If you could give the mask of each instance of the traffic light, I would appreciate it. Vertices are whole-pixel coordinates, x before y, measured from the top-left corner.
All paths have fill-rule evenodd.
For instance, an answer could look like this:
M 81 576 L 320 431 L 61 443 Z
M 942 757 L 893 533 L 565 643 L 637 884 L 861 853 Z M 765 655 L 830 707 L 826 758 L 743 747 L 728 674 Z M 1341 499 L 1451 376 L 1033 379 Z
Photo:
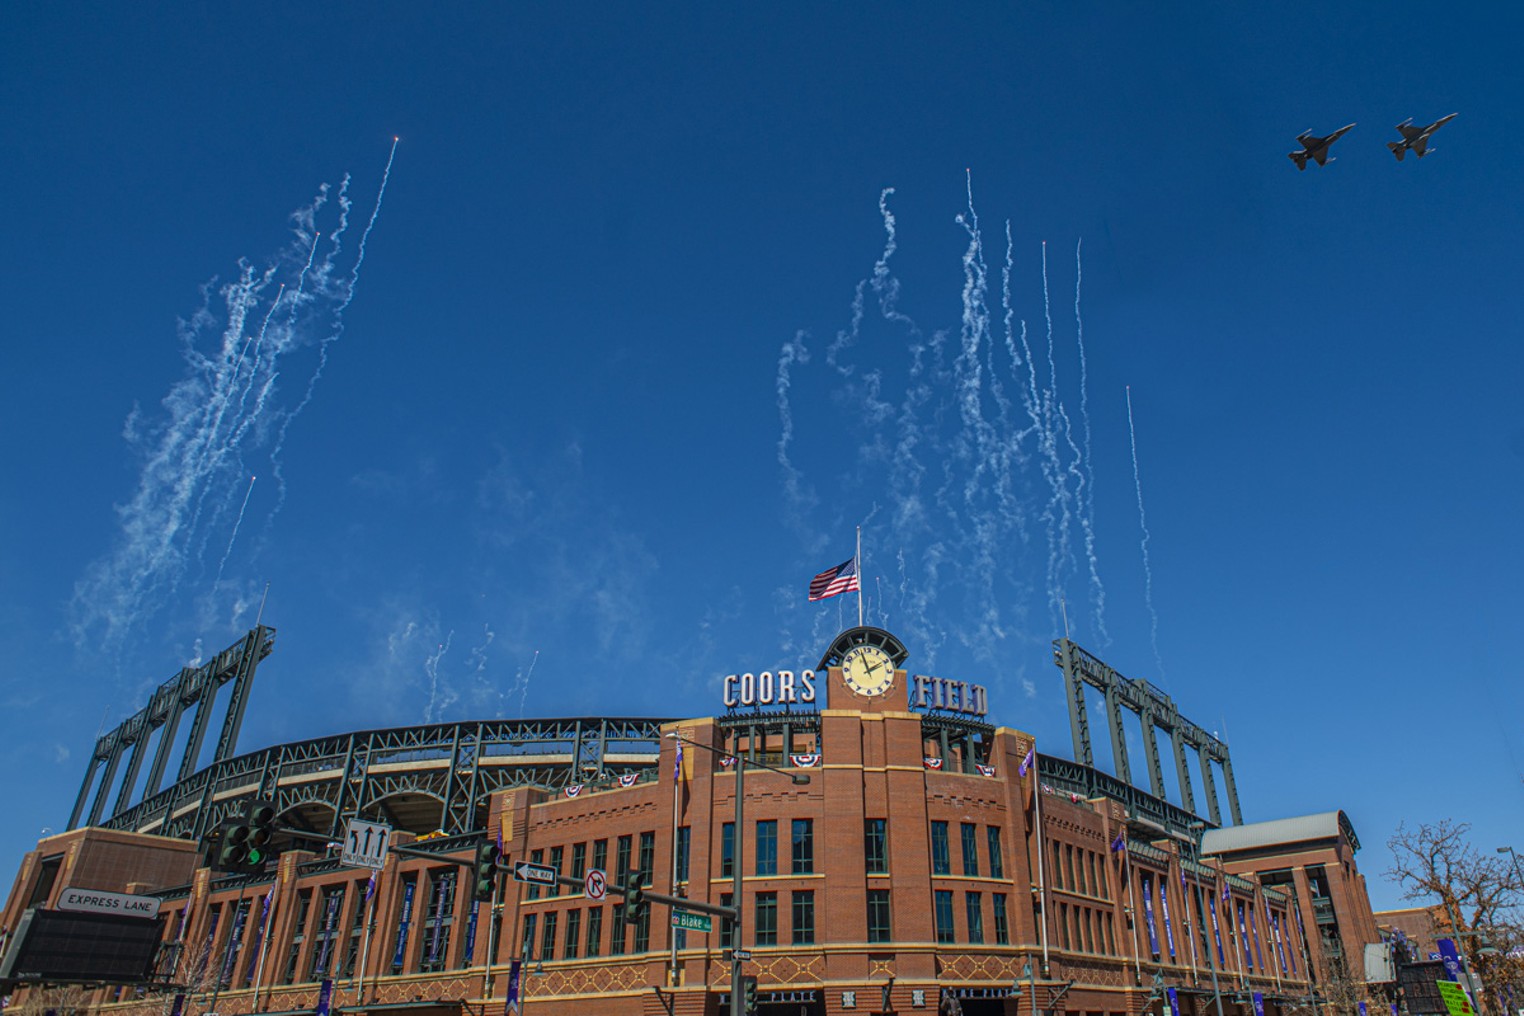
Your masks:
M 624 919 L 626 923 L 635 924 L 640 922 L 648 905 L 645 896 L 644 884 L 647 880 L 647 872 L 626 871 L 625 888 Z
M 485 902 L 491 901 L 495 893 L 498 875 L 497 865 L 500 853 L 495 842 L 488 841 L 477 845 L 473 871 L 473 900 Z
M 756 1013 L 758 1005 L 758 978 L 754 975 L 744 975 L 742 981 L 742 995 L 744 1011 L 749 1016 Z
M 276 809 L 271 801 L 255 801 L 249 803 L 238 817 L 224 822 L 211 838 L 216 850 L 216 859 L 212 866 L 217 870 L 230 873 L 252 874 L 261 872 L 269 855 L 269 845 L 275 830 Z

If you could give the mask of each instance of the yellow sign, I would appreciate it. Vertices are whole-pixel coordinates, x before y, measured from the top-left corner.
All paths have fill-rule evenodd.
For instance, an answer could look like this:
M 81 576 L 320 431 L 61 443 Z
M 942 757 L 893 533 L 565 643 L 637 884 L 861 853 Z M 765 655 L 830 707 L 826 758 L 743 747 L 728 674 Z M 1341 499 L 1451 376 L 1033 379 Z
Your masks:
M 1437 982 L 1440 993 L 1447 1007 L 1450 1016 L 1476 1016 L 1475 1011 L 1468 997 L 1460 984 L 1445 979 Z

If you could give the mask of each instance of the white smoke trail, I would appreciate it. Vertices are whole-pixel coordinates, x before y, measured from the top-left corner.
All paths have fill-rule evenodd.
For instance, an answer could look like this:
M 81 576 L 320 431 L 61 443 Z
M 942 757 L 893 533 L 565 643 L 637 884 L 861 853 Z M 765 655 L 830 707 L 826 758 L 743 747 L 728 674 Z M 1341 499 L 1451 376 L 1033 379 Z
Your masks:
M 1095 486 L 1092 453 L 1092 435 L 1091 420 L 1088 408 L 1088 371 L 1081 306 L 1081 293 L 1083 270 L 1081 254 L 1082 244 L 1081 240 L 1076 245 L 1075 313 L 1077 346 L 1080 372 L 1079 387 L 1083 437 L 1084 487 L 1080 515 L 1090 580 L 1092 617 L 1100 649 L 1104 649 L 1112 643 L 1105 622 L 1105 588 L 1101 579 L 1096 551 L 1094 516 Z
M 257 477 L 251 475 L 250 480 L 227 546 L 219 564 L 212 586 L 214 596 L 216 588 L 220 582 L 227 562 L 231 554 L 249 502 Z
M 446 654 L 453 640 L 453 629 L 447 635 L 444 643 L 438 645 L 437 651 L 425 660 L 424 668 L 428 683 L 429 696 L 423 714 L 424 723 L 439 722 L 442 718 L 444 709 L 454 701 L 455 697 L 447 687 L 442 702 L 440 696 L 439 664 Z
M 1152 597 L 1152 574 L 1148 548 L 1151 536 L 1147 527 L 1137 449 L 1136 435 L 1129 385 L 1126 389 L 1127 414 L 1141 535 L 1141 552 L 1145 578 L 1145 603 L 1151 619 L 1151 642 L 1161 680 L 1164 676 L 1165 670 L 1160 651 L 1158 639 L 1159 618 Z
M 533 670 L 537 662 L 541 651 L 535 650 L 529 667 L 523 672 L 521 681 L 517 682 L 516 687 L 520 694 L 519 713 L 518 719 L 522 719 Z
M 248 489 L 240 506 L 236 486 L 250 473 L 243 455 L 268 444 L 276 420 L 283 438 L 291 414 L 278 405 L 276 381 L 284 364 L 297 352 L 313 347 L 314 326 L 326 310 L 336 313 L 353 299 L 358 262 L 350 269 L 348 285 L 333 282 L 335 251 L 311 274 L 317 243 L 316 223 L 329 199 L 329 186 L 323 184 L 312 202 L 293 215 L 293 240 L 261 268 L 241 259 L 235 278 L 219 287 L 215 280 L 202 288 L 203 305 L 178 328 L 187 373 L 164 396 L 158 415 L 135 408 L 124 428 L 124 437 L 143 459 L 135 493 L 117 509 L 120 529 L 112 551 L 89 566 L 74 587 L 70 624 L 79 647 L 97 641 L 99 649 L 115 656 L 128 636 L 166 605 L 192 567 L 200 565 L 209 541 L 239 507 L 233 531 L 235 537 L 251 504 Z M 212 587 L 214 591 L 230 561 L 225 552 Z M 211 334 L 218 333 L 209 352 L 201 351 Z M 220 298 L 220 311 L 213 311 L 212 296 Z

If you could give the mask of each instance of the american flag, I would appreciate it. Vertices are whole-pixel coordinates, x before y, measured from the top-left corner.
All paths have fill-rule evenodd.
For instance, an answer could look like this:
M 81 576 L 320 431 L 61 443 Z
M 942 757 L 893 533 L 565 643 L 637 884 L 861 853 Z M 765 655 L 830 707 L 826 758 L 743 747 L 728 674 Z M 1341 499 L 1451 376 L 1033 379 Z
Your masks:
M 808 600 L 813 602 L 844 593 L 860 590 L 856 559 L 853 558 L 839 565 L 822 572 L 812 579 L 809 586 Z

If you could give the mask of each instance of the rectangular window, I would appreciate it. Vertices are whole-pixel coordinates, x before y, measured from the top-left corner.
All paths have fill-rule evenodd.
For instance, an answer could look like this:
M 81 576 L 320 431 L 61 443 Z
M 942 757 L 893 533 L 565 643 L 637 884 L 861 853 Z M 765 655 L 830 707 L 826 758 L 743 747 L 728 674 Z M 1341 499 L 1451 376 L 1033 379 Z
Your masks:
M 1005 894 L 992 894 L 992 910 L 996 945 L 1006 945 L 1010 944 L 1008 919 Z
M 548 912 L 544 914 L 543 930 L 541 942 L 540 960 L 548 961 L 555 959 L 555 951 L 558 914 L 554 912 Z
M 994 878 L 1003 878 L 1003 855 L 1001 847 L 1001 829 L 997 826 L 987 826 L 987 844 L 989 859 L 990 876 Z
M 566 930 L 564 940 L 564 958 L 569 959 L 578 958 L 581 939 L 581 910 L 570 910 L 567 914 Z
M 624 880 L 624 873 L 631 869 L 633 838 L 627 835 L 618 837 L 616 852 L 616 865 L 618 877 L 614 880 L 622 884 Z
M 777 875 L 777 820 L 759 820 L 756 824 L 755 863 L 755 874 L 759 876 Z
M 624 906 L 622 902 L 615 902 L 612 906 L 610 922 L 610 939 L 609 952 L 612 957 L 625 954 L 627 924 L 624 920 Z
M 454 918 L 455 892 L 458 868 L 432 870 L 428 873 L 430 885 L 429 895 L 422 933 L 420 970 L 426 972 L 446 970 Z
M 951 943 L 955 941 L 953 909 L 953 893 L 949 890 L 935 890 L 934 895 L 935 937 L 936 943 Z
M 1077 870 L 1077 882 L 1080 893 L 1089 895 L 1090 891 L 1086 876 L 1085 867 L 1086 856 L 1091 852 L 1083 849 L 1077 850 Z
M 1092 912 L 1090 908 L 1085 908 L 1083 912 L 1083 918 L 1082 923 L 1085 947 L 1086 951 L 1091 952 L 1095 952 L 1092 925 Z
M 650 945 L 650 920 L 652 907 L 649 902 L 640 908 L 637 914 L 632 951 L 636 953 L 643 953 L 649 951 Z
M 729 917 L 721 917 L 720 937 L 719 941 L 724 948 L 730 948 L 734 940 L 734 921 Z M 733 907 L 734 893 L 722 893 L 720 899 L 720 906 L 727 907 Z
M 586 874 L 586 865 L 587 847 L 586 842 L 573 844 L 573 849 L 570 876 L 579 880 L 584 879 Z
M 592 867 L 596 869 L 607 871 L 608 842 L 605 838 L 594 841 L 593 850 Z
M 525 914 L 523 923 L 522 946 L 523 958 L 531 960 L 538 922 L 538 913 Z
M 867 896 L 868 940 L 871 943 L 889 943 L 892 939 L 890 900 L 890 894 L 888 890 L 869 890 Z
M 1101 897 L 1110 900 L 1109 884 L 1107 876 L 1107 865 L 1104 858 L 1098 858 L 1096 865 L 1098 877 L 1098 892 Z
M 969 892 L 965 894 L 966 910 L 966 917 L 968 928 L 968 941 L 972 944 L 984 944 L 984 930 L 982 908 L 982 894 L 977 892 Z
M 649 831 L 640 833 L 639 858 L 639 870 L 644 873 L 644 886 L 649 887 L 653 885 L 654 873 L 655 832 Z
M 536 884 L 530 884 L 527 890 L 527 900 L 534 900 L 539 899 L 541 895 L 541 887 Z M 543 864 L 544 860 L 544 849 L 535 849 L 530 852 L 530 857 L 531 863 L 538 864 Z
M 555 871 L 558 876 L 563 873 L 562 868 L 564 853 L 564 846 L 551 847 L 549 864 Z M 557 883 L 547 887 L 547 895 L 551 897 L 559 896 L 561 892 L 561 886 Z
M 792 874 L 810 874 L 814 872 L 813 825 L 811 818 L 792 820 L 791 869 Z
M 1059 901 L 1057 912 L 1057 923 L 1060 935 L 1060 946 L 1066 950 L 1071 947 L 1070 942 L 1067 904 Z
M 977 826 L 972 823 L 962 823 L 960 828 L 963 875 L 967 877 L 979 877 L 979 868 L 977 850 Z
M 734 876 L 735 848 L 734 823 L 727 822 L 722 827 L 720 873 L 721 877 L 730 878 Z
M 1064 844 L 1065 878 L 1065 887 L 1071 889 L 1075 889 L 1078 885 L 1075 875 L 1073 860 L 1073 846 L 1070 844 Z
M 754 945 L 777 945 L 777 892 L 758 892 L 754 900 L 755 919 L 755 936 Z
M 1051 868 L 1051 876 L 1055 888 L 1062 889 L 1068 888 L 1063 881 L 1061 863 L 1062 856 L 1060 843 L 1054 842 L 1051 846 L 1052 859 Z
M 678 883 L 689 881 L 690 874 L 691 827 L 683 826 L 678 829 L 676 865 Z
M 601 956 L 601 931 L 604 908 L 600 907 L 589 908 L 588 914 L 586 946 L 586 956 L 590 958 Z
M 815 940 L 814 915 L 814 891 L 795 891 L 792 895 L 792 943 L 797 945 L 802 944 L 813 944 Z
M 932 875 L 950 875 L 950 864 L 948 834 L 948 823 L 944 821 L 932 821 L 931 829 Z
M 864 825 L 864 839 L 866 871 L 871 874 L 884 874 L 888 873 L 887 851 L 886 820 L 881 818 L 866 819 Z

